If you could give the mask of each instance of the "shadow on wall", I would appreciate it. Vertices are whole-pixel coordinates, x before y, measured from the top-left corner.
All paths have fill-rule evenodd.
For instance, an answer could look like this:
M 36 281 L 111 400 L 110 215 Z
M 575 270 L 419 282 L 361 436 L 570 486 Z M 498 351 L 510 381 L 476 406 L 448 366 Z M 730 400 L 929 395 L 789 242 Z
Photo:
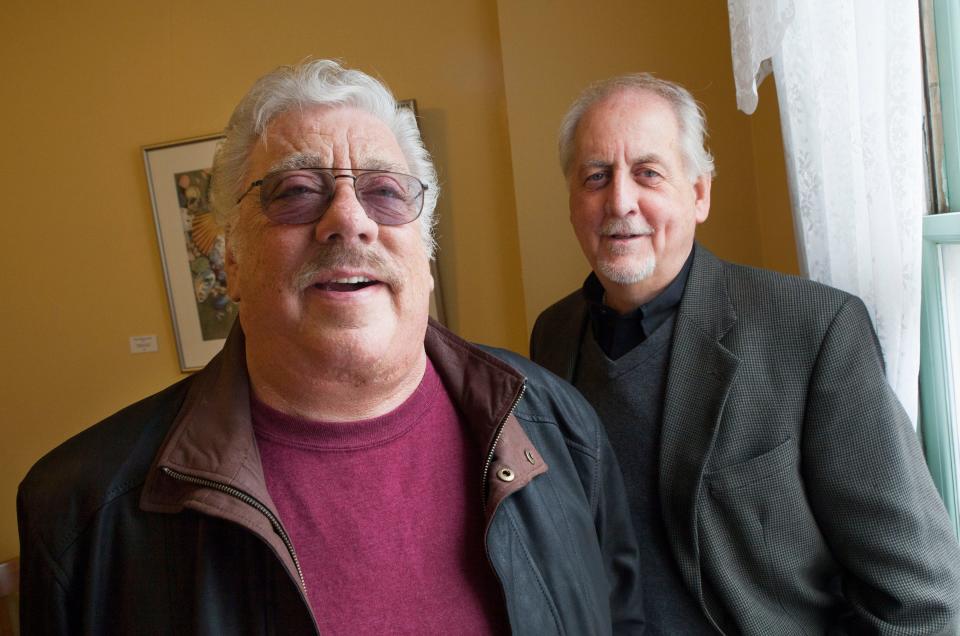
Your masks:
M 446 168 L 449 164 L 449 157 L 447 145 L 447 118 L 444 110 L 438 109 L 419 109 L 419 120 L 424 144 L 430 152 L 437 170 L 441 193 L 435 213 L 435 218 L 438 222 L 435 231 L 438 246 L 436 254 L 436 259 L 440 274 L 441 296 L 443 301 L 447 327 L 456 333 L 459 329 L 459 306 L 456 264 L 457 260 L 455 221 L 448 202 L 452 198 L 451 186 L 447 179 Z

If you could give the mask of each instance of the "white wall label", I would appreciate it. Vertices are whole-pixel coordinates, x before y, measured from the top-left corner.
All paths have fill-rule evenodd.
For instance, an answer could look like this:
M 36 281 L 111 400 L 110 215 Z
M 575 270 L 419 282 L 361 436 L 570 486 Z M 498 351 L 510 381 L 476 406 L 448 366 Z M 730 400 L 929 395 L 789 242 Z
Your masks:
M 130 352 L 134 354 L 141 353 L 158 352 L 157 335 L 146 335 L 144 336 L 132 336 L 129 338 L 130 344 Z

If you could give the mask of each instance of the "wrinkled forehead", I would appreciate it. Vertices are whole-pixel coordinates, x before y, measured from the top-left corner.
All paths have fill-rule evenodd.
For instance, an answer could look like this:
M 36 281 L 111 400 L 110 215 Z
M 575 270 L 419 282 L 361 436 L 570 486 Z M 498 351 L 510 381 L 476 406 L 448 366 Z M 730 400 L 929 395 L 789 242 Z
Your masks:
M 308 106 L 286 111 L 276 117 L 267 125 L 260 142 L 253 147 L 248 162 L 250 174 L 259 176 L 276 170 L 306 168 L 354 168 L 377 169 L 407 172 L 409 167 L 393 133 L 384 121 L 367 112 L 353 107 Z
M 590 106 L 583 114 L 577 128 L 578 138 L 583 131 L 600 129 L 609 130 L 620 130 L 624 135 L 640 127 L 652 127 L 665 128 L 665 133 L 677 130 L 678 122 L 673 106 L 666 98 L 650 91 L 634 89 L 623 89 L 607 95 Z
M 621 90 L 606 96 L 590 106 L 579 120 L 574 134 L 574 164 L 596 160 L 609 159 L 612 154 L 625 151 L 646 153 L 652 151 L 662 152 L 679 146 L 679 124 L 672 105 L 664 98 L 652 92 L 640 90 Z

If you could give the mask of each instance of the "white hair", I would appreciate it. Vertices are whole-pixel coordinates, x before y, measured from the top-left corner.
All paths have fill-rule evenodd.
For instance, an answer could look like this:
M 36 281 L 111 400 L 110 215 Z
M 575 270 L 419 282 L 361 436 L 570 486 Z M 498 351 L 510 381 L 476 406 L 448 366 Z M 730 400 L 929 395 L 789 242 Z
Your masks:
M 706 122 L 704 113 L 689 91 L 678 84 L 657 78 L 648 73 L 635 73 L 615 77 L 595 83 L 585 89 L 571 105 L 562 121 L 558 137 L 558 147 L 561 166 L 565 175 L 569 176 L 573 160 L 575 133 L 580 120 L 590 107 L 612 94 L 622 91 L 639 91 L 652 93 L 666 100 L 672 107 L 678 122 L 683 159 L 687 175 L 691 182 L 706 174 L 712 177 L 715 173 L 713 156 L 706 147 Z
M 277 116 L 292 109 L 315 105 L 335 107 L 342 106 L 356 108 L 369 113 L 383 121 L 395 136 L 413 175 L 427 186 L 420 218 L 423 241 L 431 258 L 435 252 L 434 227 L 434 213 L 439 193 L 437 175 L 429 154 L 423 144 L 413 112 L 407 108 L 398 106 L 391 92 L 383 83 L 361 71 L 343 68 L 339 63 L 329 60 L 313 60 L 293 66 L 282 66 L 257 80 L 235 108 L 216 153 L 212 170 L 211 205 L 220 224 L 230 232 L 236 222 L 237 200 L 248 187 L 251 179 L 262 175 L 248 175 L 248 160 L 254 144 L 261 139 L 269 123 Z

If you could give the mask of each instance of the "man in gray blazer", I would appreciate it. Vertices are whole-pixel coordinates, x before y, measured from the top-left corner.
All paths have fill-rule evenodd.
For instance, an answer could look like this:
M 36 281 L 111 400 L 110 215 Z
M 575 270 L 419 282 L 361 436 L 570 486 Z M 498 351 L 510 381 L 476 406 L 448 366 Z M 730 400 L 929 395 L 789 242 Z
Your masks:
M 704 146 L 704 117 L 688 90 L 642 73 L 614 78 L 588 88 L 571 107 L 560 130 L 560 159 L 568 182 L 571 223 L 593 271 L 581 288 L 546 310 L 535 323 L 530 357 L 575 384 L 596 407 L 607 427 L 625 475 L 634 522 L 642 548 L 648 634 L 956 634 L 960 609 L 960 549 L 928 472 L 914 430 L 884 377 L 882 356 L 867 311 L 859 298 L 814 282 L 724 262 L 694 241 L 695 227 L 708 217 L 714 160 Z

